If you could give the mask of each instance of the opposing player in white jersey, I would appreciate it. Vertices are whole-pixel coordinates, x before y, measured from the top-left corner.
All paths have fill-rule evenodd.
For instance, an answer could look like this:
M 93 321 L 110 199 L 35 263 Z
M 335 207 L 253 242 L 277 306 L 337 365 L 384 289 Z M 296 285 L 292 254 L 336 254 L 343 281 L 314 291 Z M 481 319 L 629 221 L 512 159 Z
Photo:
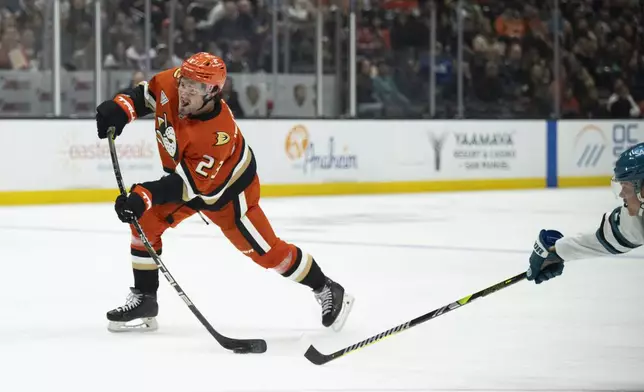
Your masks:
M 640 143 L 623 152 L 615 163 L 612 185 L 623 201 L 623 205 L 616 208 L 611 212 L 604 214 L 597 229 L 587 233 L 564 237 L 558 230 L 542 230 L 534 246 L 527 275 L 528 279 L 538 284 L 562 274 L 565 262 L 571 260 L 621 254 L 626 253 L 644 244 L 644 143 Z

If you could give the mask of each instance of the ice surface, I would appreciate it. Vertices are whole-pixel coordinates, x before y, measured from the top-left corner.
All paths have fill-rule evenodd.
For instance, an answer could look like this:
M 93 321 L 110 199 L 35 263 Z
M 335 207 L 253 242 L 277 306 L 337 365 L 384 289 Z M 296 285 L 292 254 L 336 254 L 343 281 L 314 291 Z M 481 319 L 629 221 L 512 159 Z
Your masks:
M 112 204 L 0 208 L 1 295 L 0 338 L 0 391 L 183 391 L 411 391 L 476 390 L 505 391 L 644 390 L 644 259 L 639 249 L 626 256 L 569 262 L 563 276 L 540 286 L 525 281 L 321 367 L 310 364 L 302 355 L 311 342 L 322 352 L 335 351 L 525 270 L 533 241 L 541 228 L 556 228 L 565 234 L 597 230 L 602 214 L 619 204 L 608 188 L 589 189 L 273 199 L 261 201 L 278 235 L 312 253 L 327 274 L 344 285 L 357 299 L 343 332 L 325 331 L 319 322 L 319 307 L 307 289 L 260 268 L 234 249 L 217 229 L 195 217 L 165 234 L 163 261 L 194 303 L 220 332 L 234 337 L 266 337 L 269 351 L 261 355 L 236 355 L 219 347 L 162 277 L 160 283 L 160 330 L 149 334 L 109 334 L 104 312 L 123 303 L 132 281 L 128 227 L 116 219 Z

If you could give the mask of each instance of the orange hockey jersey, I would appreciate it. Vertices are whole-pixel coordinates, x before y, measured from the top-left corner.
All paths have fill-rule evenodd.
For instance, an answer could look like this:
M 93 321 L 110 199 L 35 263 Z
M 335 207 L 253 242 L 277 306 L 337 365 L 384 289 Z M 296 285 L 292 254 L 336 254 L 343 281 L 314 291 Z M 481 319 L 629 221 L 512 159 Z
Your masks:
M 218 210 L 235 196 L 242 192 L 252 181 L 256 174 L 256 165 L 253 152 L 246 142 L 227 104 L 222 100 L 216 103 L 215 111 L 197 116 L 179 116 L 178 111 L 178 78 L 180 74 L 179 67 L 157 73 L 148 83 L 143 82 L 140 86 L 116 97 L 115 101 L 125 108 L 131 121 L 135 118 L 154 113 L 154 124 L 157 142 L 163 167 L 175 180 L 161 180 L 161 190 L 158 184 L 152 186 L 153 205 L 171 201 L 190 201 L 190 205 L 197 209 Z M 134 109 L 129 111 L 128 106 Z

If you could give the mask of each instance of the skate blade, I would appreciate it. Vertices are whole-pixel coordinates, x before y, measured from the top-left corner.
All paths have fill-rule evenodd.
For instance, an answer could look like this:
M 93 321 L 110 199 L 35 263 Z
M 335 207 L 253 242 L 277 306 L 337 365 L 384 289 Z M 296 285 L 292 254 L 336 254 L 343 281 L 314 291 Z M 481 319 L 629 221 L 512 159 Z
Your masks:
M 343 296 L 343 305 L 340 313 L 333 324 L 331 326 L 335 332 L 339 332 L 343 327 L 345 323 L 352 308 L 354 301 L 354 297 L 350 295 L 345 293 Z
M 108 330 L 111 332 L 150 332 L 158 330 L 158 324 L 155 318 L 151 317 L 152 318 L 145 318 L 137 319 L 127 322 L 120 322 L 110 321 L 108 325 Z

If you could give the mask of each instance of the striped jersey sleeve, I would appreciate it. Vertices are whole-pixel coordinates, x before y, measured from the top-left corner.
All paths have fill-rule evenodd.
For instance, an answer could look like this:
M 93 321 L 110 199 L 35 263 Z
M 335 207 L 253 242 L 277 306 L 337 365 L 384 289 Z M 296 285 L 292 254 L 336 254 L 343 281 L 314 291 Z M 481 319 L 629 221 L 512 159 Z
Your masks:
M 617 255 L 626 253 L 644 244 L 644 223 L 641 216 L 630 216 L 626 207 L 617 207 L 612 212 L 604 214 L 598 228 L 593 232 L 564 237 L 558 241 L 555 246 L 558 255 L 566 261 L 578 259 L 599 257 L 609 255 Z

